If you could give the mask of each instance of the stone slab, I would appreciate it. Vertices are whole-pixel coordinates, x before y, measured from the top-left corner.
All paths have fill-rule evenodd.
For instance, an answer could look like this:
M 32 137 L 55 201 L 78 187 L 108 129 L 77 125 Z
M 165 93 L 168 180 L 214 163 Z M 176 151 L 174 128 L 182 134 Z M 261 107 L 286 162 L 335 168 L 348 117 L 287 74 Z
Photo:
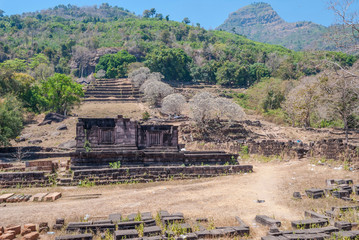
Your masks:
M 69 235 L 59 236 L 54 239 L 56 240 L 92 240 L 94 235 L 86 233 L 88 234 L 83 234 Z
M 44 201 L 54 201 L 60 198 L 61 198 L 62 194 L 59 192 L 53 192 L 55 193 L 50 193 L 44 197 Z
M 37 202 L 42 202 L 44 200 L 45 196 L 46 196 L 50 193 L 39 193 L 35 194 L 32 198 L 32 201 Z
M 4 194 L 0 196 L 0 203 L 6 202 L 6 200 L 14 195 L 14 193 L 7 193 L 9 194 Z
M 109 215 L 109 219 L 113 221 L 115 223 L 120 222 L 122 220 L 122 216 L 121 213 L 114 213 Z
M 137 238 L 139 236 L 137 230 L 132 229 L 130 230 L 119 230 L 114 232 L 114 240 L 119 240 L 133 238 Z
M 32 232 L 30 233 L 29 233 L 23 236 L 22 239 L 23 240 L 37 240 L 39 237 L 39 233 L 37 232 Z
M 310 219 L 294 221 L 291 222 L 292 227 L 298 229 L 307 229 L 312 228 L 321 227 L 325 226 L 329 224 L 328 219 L 315 218 L 311 218 L 313 219 Z
M 328 221 L 329 217 L 315 212 L 313 211 L 305 211 L 305 216 L 308 217 L 314 218 L 327 219 Z
M 143 235 L 147 237 L 159 235 L 161 235 L 162 231 L 160 227 L 156 226 L 151 226 L 153 227 L 144 227 L 143 231 Z
M 263 225 L 268 226 L 277 225 L 279 227 L 281 226 L 281 222 L 272 218 L 269 217 L 265 215 L 257 215 L 255 218 L 256 222 L 257 222 Z

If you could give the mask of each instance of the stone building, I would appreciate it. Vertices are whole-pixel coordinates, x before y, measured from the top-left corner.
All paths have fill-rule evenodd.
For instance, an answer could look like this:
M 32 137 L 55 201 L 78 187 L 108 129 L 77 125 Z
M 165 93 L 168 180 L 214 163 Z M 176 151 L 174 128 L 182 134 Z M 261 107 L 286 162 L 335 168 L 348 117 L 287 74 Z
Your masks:
M 120 162 L 122 166 L 167 166 L 184 165 L 188 166 L 197 165 L 221 165 L 232 162 L 239 156 L 233 154 L 229 154 L 220 151 L 216 152 L 210 151 L 194 152 L 184 151 L 180 151 L 178 140 L 178 127 L 171 125 L 142 125 L 120 115 L 116 118 L 79 118 L 76 131 L 76 151 L 71 154 L 71 169 L 108 168 L 111 162 Z
M 176 151 L 178 150 L 178 127 L 170 125 L 140 125 L 137 121 L 133 121 L 120 115 L 116 118 L 79 118 L 79 122 L 77 123 L 76 134 L 77 149 L 83 149 L 87 141 L 91 149 L 100 149 L 104 150 L 109 148 L 114 149 L 139 150 L 149 148 L 164 149 L 168 150 L 169 149 Z

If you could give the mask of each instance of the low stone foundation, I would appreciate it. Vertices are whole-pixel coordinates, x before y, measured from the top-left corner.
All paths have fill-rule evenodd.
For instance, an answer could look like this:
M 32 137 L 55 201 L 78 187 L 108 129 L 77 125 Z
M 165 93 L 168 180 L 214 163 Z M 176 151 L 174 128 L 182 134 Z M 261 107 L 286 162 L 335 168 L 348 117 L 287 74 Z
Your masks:
M 35 171 L 37 172 L 8 172 L 0 173 L 0 188 L 23 187 L 44 187 L 49 186 L 51 185 L 49 179 L 49 177 L 45 175 L 45 172 L 39 172 Z
M 71 170 L 88 169 L 109 168 L 111 162 L 120 162 L 122 166 L 171 166 L 179 166 L 184 165 L 188 166 L 193 165 L 222 165 L 233 162 L 233 159 L 237 159 L 238 155 L 236 154 L 228 154 L 224 152 L 195 152 L 161 151 L 163 152 L 155 151 L 145 151 L 141 150 L 133 151 L 118 151 L 115 150 L 111 151 L 100 151 L 88 152 L 78 151 L 71 154 Z
M 253 171 L 253 166 L 249 165 L 229 165 L 227 166 L 198 166 L 182 167 L 178 166 L 174 167 L 138 167 L 130 168 L 108 169 L 76 170 L 73 174 L 73 178 L 74 182 L 84 181 L 83 180 L 95 182 L 95 184 L 110 184 L 132 182 L 144 182 L 161 181 L 183 179 L 190 179 L 214 177 L 224 175 L 237 174 L 251 172 Z

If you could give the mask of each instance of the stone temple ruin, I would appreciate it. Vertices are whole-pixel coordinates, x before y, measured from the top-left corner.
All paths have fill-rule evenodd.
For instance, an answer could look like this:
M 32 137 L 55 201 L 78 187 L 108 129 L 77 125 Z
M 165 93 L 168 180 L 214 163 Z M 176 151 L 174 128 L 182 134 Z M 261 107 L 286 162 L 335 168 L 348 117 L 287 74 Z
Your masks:
M 116 118 L 80 118 L 77 124 L 76 137 L 77 144 L 75 152 L 71 154 L 71 170 L 103 168 L 109 167 L 109 163 L 120 161 L 121 166 L 135 166 L 139 167 L 158 166 L 187 166 L 210 165 L 223 165 L 233 162 L 233 159 L 237 159 L 238 155 L 221 152 L 206 151 L 198 152 L 181 151 L 181 147 L 178 143 L 178 127 L 171 125 L 142 125 L 135 121 L 125 118 L 120 115 Z

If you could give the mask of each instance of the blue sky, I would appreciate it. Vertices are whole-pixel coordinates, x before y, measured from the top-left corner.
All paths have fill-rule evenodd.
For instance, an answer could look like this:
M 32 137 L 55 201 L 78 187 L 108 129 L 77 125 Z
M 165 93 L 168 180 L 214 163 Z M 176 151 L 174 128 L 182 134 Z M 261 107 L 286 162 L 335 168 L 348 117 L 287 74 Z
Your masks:
M 123 7 L 137 14 L 141 14 L 146 9 L 154 7 L 156 10 L 164 15 L 170 15 L 171 20 L 181 21 L 184 17 L 188 17 L 192 23 L 199 23 L 207 29 L 216 27 L 222 23 L 228 17 L 229 13 L 233 12 L 242 7 L 257 1 L 251 0 L 109 0 L 105 1 L 87 0 L 0 0 L 0 9 L 4 10 L 6 15 L 19 14 L 26 12 L 30 12 L 56 6 L 60 4 L 71 4 L 79 6 L 84 6 L 99 5 L 104 2 L 121 7 Z M 272 5 L 283 19 L 289 22 L 301 21 L 306 20 L 328 26 L 334 23 L 334 17 L 332 12 L 327 9 L 327 0 L 262 0 Z

